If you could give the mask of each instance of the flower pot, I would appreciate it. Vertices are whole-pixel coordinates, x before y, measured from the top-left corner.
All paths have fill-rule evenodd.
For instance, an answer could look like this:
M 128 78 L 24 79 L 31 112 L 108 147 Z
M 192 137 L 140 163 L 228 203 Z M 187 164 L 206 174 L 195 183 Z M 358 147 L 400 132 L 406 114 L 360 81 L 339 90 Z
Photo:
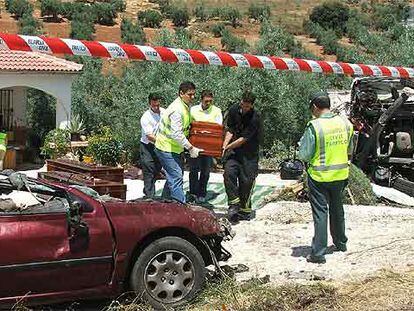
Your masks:
M 71 142 L 72 141 L 80 141 L 81 139 L 80 140 L 81 136 L 80 138 L 81 134 L 79 133 L 70 133 Z

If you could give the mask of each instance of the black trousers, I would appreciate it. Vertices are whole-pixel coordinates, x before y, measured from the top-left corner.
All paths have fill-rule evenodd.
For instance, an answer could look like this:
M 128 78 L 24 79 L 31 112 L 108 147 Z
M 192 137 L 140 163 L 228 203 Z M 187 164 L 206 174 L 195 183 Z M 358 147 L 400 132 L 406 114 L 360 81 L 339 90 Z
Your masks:
M 252 211 L 251 198 L 258 172 L 258 158 L 249 158 L 243 156 L 239 157 L 231 157 L 226 160 L 224 167 L 224 182 L 228 200 L 228 206 L 238 206 L 241 212 L 249 213 Z
M 150 144 L 145 144 L 141 142 L 140 149 L 140 153 L 141 165 L 143 173 L 144 183 L 144 195 L 148 197 L 153 197 L 155 194 L 155 185 L 156 177 L 161 170 L 161 165 L 158 158 L 155 153 L 154 148 L 155 148 L 154 144 L 148 143 Z
M 207 186 L 210 175 L 210 171 L 212 164 L 212 157 L 202 155 L 197 158 L 189 158 L 189 164 L 190 168 L 189 179 L 190 194 L 192 194 L 198 197 L 206 197 L 207 191 Z
M 311 204 L 314 223 L 314 236 L 312 242 L 312 255 L 316 257 L 324 257 L 327 246 L 327 229 L 328 207 L 329 205 L 329 216 L 330 232 L 334 244 L 338 247 L 345 247 L 347 242 L 347 238 L 345 234 L 345 223 L 343 205 L 343 191 L 347 184 L 348 180 L 329 182 L 318 182 L 314 180 L 308 175 L 309 195 L 309 199 Z

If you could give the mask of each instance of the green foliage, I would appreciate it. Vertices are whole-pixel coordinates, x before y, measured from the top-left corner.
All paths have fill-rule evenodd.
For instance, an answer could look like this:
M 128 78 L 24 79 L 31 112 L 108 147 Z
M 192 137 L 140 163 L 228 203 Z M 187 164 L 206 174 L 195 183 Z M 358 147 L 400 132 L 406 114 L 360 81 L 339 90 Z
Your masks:
M 70 125 L 69 123 L 68 129 L 70 133 L 82 134 L 85 133 L 85 125 L 83 121 L 79 115 L 75 114 L 71 117 Z
M 28 89 L 27 94 L 27 120 L 31 131 L 30 135 L 29 142 L 30 147 L 39 148 L 44 140 L 46 136 L 49 131 L 55 128 L 56 120 L 56 100 L 54 97 L 47 94 L 39 90 L 35 89 Z
M 19 20 L 18 25 L 19 23 L 20 33 L 24 35 L 38 35 L 42 34 L 42 23 L 31 14 L 27 13 L 28 14 L 25 13 Z
M 253 3 L 249 6 L 248 11 L 248 17 L 262 22 L 266 20 L 269 20 L 271 13 L 270 7 L 267 5 L 260 5 Z
M 176 8 L 172 13 L 172 14 L 171 18 L 174 25 L 174 26 L 179 27 L 187 27 L 188 25 L 189 17 L 190 19 L 189 14 L 187 8 Z
M 233 35 L 227 30 L 225 30 L 222 35 L 221 44 L 224 49 L 228 52 L 233 53 L 245 53 L 249 47 L 245 39 L 237 37 Z
M 354 204 L 363 205 L 374 205 L 378 202 L 372 188 L 369 178 L 357 167 L 353 164 L 351 164 L 350 169 L 348 187 L 350 192 L 346 191 L 345 196 L 344 202 L 347 204 L 351 204 L 354 200 Z
M 194 14 L 198 20 L 204 22 L 208 20 L 209 19 L 209 15 L 204 5 L 202 4 L 197 6 L 196 6 L 194 10 Z
M 308 22 L 305 26 L 306 31 L 308 32 L 310 36 L 316 39 L 316 43 L 323 46 L 325 54 L 335 54 L 340 47 L 337 34 L 334 30 L 330 29 L 325 29 L 318 24 L 312 22 Z
M 375 29 L 384 31 L 389 29 L 393 27 L 398 23 L 408 18 L 409 10 L 409 4 L 405 1 L 400 1 L 392 1 L 395 3 L 385 4 L 378 4 L 373 6 L 373 11 L 372 22 Z
M 41 0 L 40 3 L 41 17 L 48 16 L 52 16 L 54 21 L 58 21 L 58 16 L 62 11 L 62 4 L 60 0 Z
M 104 126 L 99 131 L 88 138 L 88 147 L 86 151 L 87 154 L 92 156 L 99 164 L 112 166 L 116 166 L 119 162 L 121 158 L 121 154 L 122 150 L 120 141 L 116 139 L 110 128 L 108 126 Z
M 26 14 L 32 14 L 33 12 L 33 5 L 27 0 L 11 0 L 9 3 L 9 11 L 14 17 L 18 19 L 22 17 Z
M 110 3 L 100 3 L 98 2 L 93 5 L 94 10 L 96 17 L 96 21 L 98 24 L 110 26 L 114 25 L 114 20 L 117 16 L 117 12 L 114 6 Z
M 140 23 L 143 27 L 158 28 L 161 26 L 161 22 L 163 21 L 163 17 L 162 16 L 158 11 L 152 10 L 147 10 L 138 13 L 138 19 Z
M 145 43 L 146 41 L 146 37 L 143 29 L 141 25 L 137 24 L 135 24 L 129 19 L 122 19 L 121 24 L 121 34 L 122 42 L 125 43 L 136 44 L 141 45 Z
M 258 43 L 257 49 L 257 53 L 261 55 L 265 55 L 280 56 L 284 54 L 284 50 L 286 52 L 290 52 L 295 45 L 294 36 L 284 30 L 280 26 L 275 26 L 268 22 L 264 22 L 261 26 L 260 33 L 260 39 Z
M 76 13 L 72 16 L 71 27 L 71 32 L 70 37 L 75 39 L 84 40 L 93 40 L 93 35 L 95 31 L 94 21 L 93 18 L 95 17 L 90 15 L 86 12 L 78 12 L 80 13 Z
M 122 0 L 111 0 L 111 4 L 117 13 L 118 12 L 124 12 L 126 9 L 126 1 Z
M 212 26 L 211 31 L 213 33 L 214 37 L 218 37 L 217 38 L 222 36 L 224 31 L 225 31 L 225 25 L 222 23 L 217 23 Z
M 240 12 L 237 8 L 233 7 L 224 7 L 220 9 L 220 17 L 222 20 L 230 22 L 233 27 L 235 28 L 239 25 L 241 17 L 242 17 Z
M 346 30 L 346 24 L 348 20 L 349 16 L 349 8 L 341 2 L 337 1 L 329 1 L 318 6 L 314 7 L 310 15 L 310 19 L 313 23 L 317 23 L 325 29 L 331 29 L 335 30 L 339 34 L 343 34 Z
M 68 129 L 53 129 L 46 135 L 43 147 L 41 149 L 41 154 L 54 159 L 61 157 L 65 155 L 69 152 L 70 148 L 70 141 L 69 137 L 70 137 Z
M 85 17 L 89 22 L 89 20 L 94 21 L 96 20 L 96 13 L 93 5 L 89 4 L 90 3 L 74 2 L 63 2 L 62 5 L 62 10 L 61 14 L 66 18 L 70 20 L 71 20 L 76 17 L 79 19 L 80 17 L 78 16 Z

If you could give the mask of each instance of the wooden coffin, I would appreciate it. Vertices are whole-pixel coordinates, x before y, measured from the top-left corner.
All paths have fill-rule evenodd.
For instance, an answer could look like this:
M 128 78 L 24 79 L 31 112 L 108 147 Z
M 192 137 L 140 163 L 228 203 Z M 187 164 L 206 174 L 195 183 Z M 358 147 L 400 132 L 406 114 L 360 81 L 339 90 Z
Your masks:
M 59 171 L 85 175 L 105 180 L 114 182 L 123 183 L 124 176 L 124 172 L 123 168 L 114 167 L 106 166 L 100 166 L 89 164 L 83 163 L 78 161 L 70 160 L 59 159 L 55 160 L 46 160 L 47 168 L 47 172 L 54 171 Z
M 67 172 L 54 171 L 50 172 L 38 172 L 38 178 L 54 181 L 71 185 L 75 185 L 86 186 L 95 190 L 101 195 L 109 195 L 115 198 L 126 199 L 127 186 L 121 183 L 104 180 L 97 178 L 80 174 L 75 174 Z
M 190 130 L 190 134 L 189 139 L 190 143 L 195 146 L 204 150 L 201 154 L 205 155 L 217 157 L 221 157 L 222 153 L 223 137 L 223 126 L 215 123 L 203 122 L 192 122 Z

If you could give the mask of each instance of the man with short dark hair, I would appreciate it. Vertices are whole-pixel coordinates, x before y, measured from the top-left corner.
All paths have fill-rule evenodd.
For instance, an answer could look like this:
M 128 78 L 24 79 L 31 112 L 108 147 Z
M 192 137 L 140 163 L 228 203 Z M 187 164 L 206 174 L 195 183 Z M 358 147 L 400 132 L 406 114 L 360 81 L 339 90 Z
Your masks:
M 141 128 L 140 158 L 144 181 L 144 195 L 147 197 L 153 197 L 155 194 L 155 185 L 156 177 L 161 170 L 161 165 L 158 158 L 155 153 L 155 148 L 154 144 L 156 139 L 156 134 L 162 113 L 164 109 L 160 107 L 161 97 L 154 93 L 152 93 L 148 96 L 149 108 L 142 116 L 140 120 Z
M 185 197 L 183 187 L 183 155 L 184 149 L 188 150 L 191 158 L 197 158 L 202 150 L 191 145 L 187 138 L 189 135 L 190 119 L 190 106 L 194 99 L 196 86 L 191 82 L 187 81 L 180 84 L 178 97 L 171 103 L 162 115 L 158 131 L 156 136 L 155 151 L 166 174 L 166 182 L 164 187 L 163 196 L 168 197 L 180 202 L 185 203 Z
M 330 231 L 334 245 L 334 251 L 346 251 L 347 238 L 345 234 L 345 223 L 342 196 L 343 190 L 347 184 L 349 173 L 349 158 L 352 151 L 352 143 L 353 128 L 348 119 L 330 112 L 330 98 L 326 92 L 318 92 L 311 97 L 309 105 L 313 118 L 308 124 L 304 134 L 300 141 L 300 146 L 298 158 L 307 163 L 309 195 L 314 221 L 314 236 L 312 242 L 312 252 L 307 258 L 307 262 L 318 263 L 326 263 L 325 255 L 327 248 L 327 218 L 329 205 L 329 213 Z
M 255 96 L 253 93 L 246 91 L 243 95 L 240 103 L 232 106 L 229 110 L 227 119 L 226 130 L 223 146 L 224 174 L 224 182 L 227 195 L 229 208 L 228 213 L 229 220 L 234 223 L 243 220 L 250 220 L 252 212 L 251 203 L 251 198 L 255 182 L 258 172 L 259 150 L 259 144 L 261 140 L 261 121 L 260 116 L 254 108 Z
M 213 162 L 213 157 L 204 155 L 200 155 L 199 157 L 192 159 L 191 157 L 189 160 L 190 171 L 189 176 L 189 183 L 190 189 L 189 193 L 190 199 L 195 201 L 198 203 L 206 203 L 207 187 L 210 174 L 210 169 Z M 192 121 L 222 124 L 223 120 L 221 109 L 213 104 L 213 93 L 209 90 L 203 90 L 201 94 L 201 104 L 191 107 L 190 113 Z

